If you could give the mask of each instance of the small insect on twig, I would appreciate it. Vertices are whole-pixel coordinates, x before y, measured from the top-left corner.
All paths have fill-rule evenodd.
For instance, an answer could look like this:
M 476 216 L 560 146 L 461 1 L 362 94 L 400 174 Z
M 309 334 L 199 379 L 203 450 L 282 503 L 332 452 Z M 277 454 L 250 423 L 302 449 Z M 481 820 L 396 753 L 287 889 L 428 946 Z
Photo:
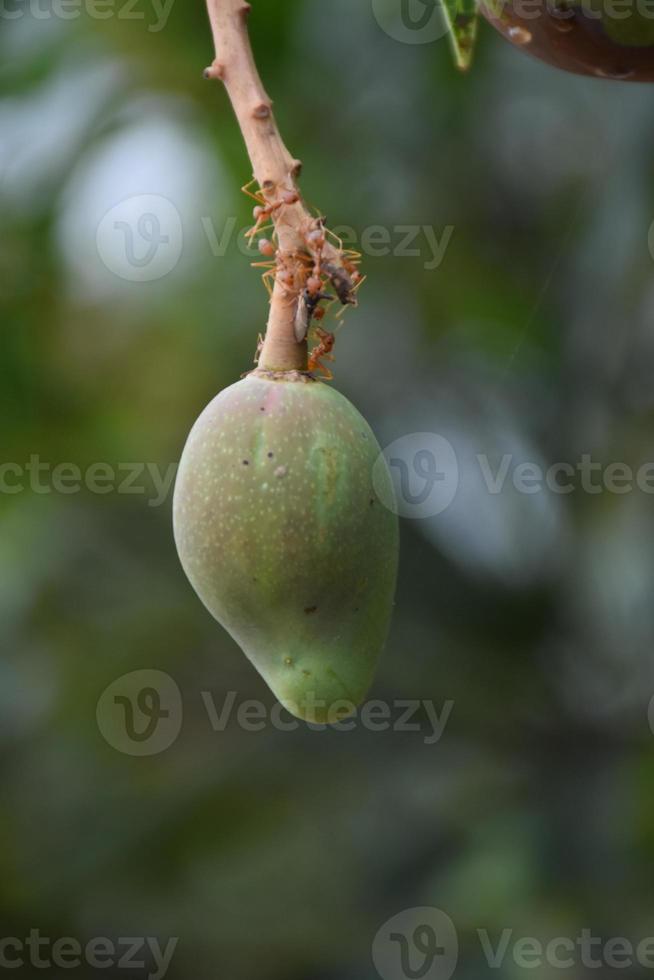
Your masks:
M 351 277 L 347 274 L 345 269 L 337 267 L 334 263 L 325 263 L 323 268 L 333 286 L 340 301 L 343 305 L 356 305 Z
M 314 276 L 323 276 L 331 283 L 341 304 L 357 306 L 356 291 L 362 278 L 357 268 L 361 258 L 360 253 L 345 249 L 342 240 L 325 226 L 326 219 L 319 215 L 315 220 L 313 228 L 306 237 L 307 245 L 314 258 Z M 329 259 L 325 254 L 325 247 L 329 238 L 331 247 Z
M 322 278 L 313 274 L 307 278 L 305 287 L 299 298 L 296 317 L 295 330 L 296 339 L 300 342 L 305 338 L 309 330 L 312 319 L 321 320 L 325 316 L 326 308 L 319 305 L 322 301 L 327 301 L 328 305 L 335 300 L 332 295 L 323 291 L 324 285 Z
M 349 308 L 358 306 L 357 293 L 367 278 L 356 271 L 352 275 L 351 280 L 352 278 L 353 287 L 350 293 L 350 299 L 349 303 L 341 305 L 340 309 L 336 312 L 335 317 L 336 319 L 341 320 Z

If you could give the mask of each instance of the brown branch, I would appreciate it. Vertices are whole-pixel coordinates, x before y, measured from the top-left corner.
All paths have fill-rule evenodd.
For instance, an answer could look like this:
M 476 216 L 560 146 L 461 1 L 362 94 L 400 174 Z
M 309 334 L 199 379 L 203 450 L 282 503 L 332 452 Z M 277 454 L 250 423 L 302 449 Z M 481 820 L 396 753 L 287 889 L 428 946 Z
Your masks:
M 320 226 L 320 220 L 311 214 L 301 198 L 297 185 L 302 163 L 290 154 L 283 141 L 274 118 L 271 101 L 262 84 L 252 53 L 247 27 L 250 5 L 242 0 L 206 0 L 215 44 L 215 60 L 205 72 L 205 77 L 220 79 L 224 82 L 244 138 L 255 178 L 268 205 L 276 209 L 270 214 L 275 226 L 277 242 L 277 272 L 272 292 L 268 325 L 259 360 L 259 369 L 271 371 L 307 371 L 307 350 L 306 331 L 301 322 L 298 329 L 298 313 L 306 280 L 317 254 L 308 236 Z M 321 268 L 336 270 L 336 281 L 342 284 L 338 295 L 342 302 L 354 303 L 354 287 L 340 250 L 327 241 L 320 248 L 318 259 Z M 334 273 L 328 273 L 333 283 Z

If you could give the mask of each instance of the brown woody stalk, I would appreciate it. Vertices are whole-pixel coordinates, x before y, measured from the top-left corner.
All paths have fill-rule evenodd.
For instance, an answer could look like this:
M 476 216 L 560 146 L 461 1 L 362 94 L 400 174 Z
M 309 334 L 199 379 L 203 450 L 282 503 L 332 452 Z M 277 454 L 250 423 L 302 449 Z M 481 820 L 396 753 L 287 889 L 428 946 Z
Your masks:
M 310 262 L 315 256 L 307 244 L 307 236 L 317 225 L 300 196 L 297 183 L 302 164 L 287 151 L 273 114 L 271 101 L 263 86 L 253 57 L 247 26 L 250 5 L 242 0 L 206 0 L 215 44 L 215 60 L 205 72 L 206 77 L 220 79 L 224 82 L 242 132 L 253 169 L 253 174 L 267 203 L 278 206 L 272 214 L 277 238 L 277 273 L 272 292 L 267 330 L 259 358 L 259 369 L 267 371 L 307 371 L 307 350 L 306 331 L 298 328 L 298 315 L 301 310 L 301 298 Z M 343 263 L 342 252 L 327 241 L 320 256 L 320 267 L 330 269 L 330 278 L 338 283 L 341 302 L 354 302 L 353 287 Z M 298 193 L 297 203 L 279 205 L 285 192 Z

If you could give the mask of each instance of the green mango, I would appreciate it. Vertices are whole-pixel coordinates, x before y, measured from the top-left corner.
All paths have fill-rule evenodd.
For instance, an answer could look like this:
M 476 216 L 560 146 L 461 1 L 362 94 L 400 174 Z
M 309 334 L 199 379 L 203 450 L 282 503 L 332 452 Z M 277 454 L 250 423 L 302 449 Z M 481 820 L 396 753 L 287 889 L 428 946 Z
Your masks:
M 352 713 L 367 693 L 388 631 L 394 596 L 398 554 L 398 528 L 392 483 L 385 463 L 379 464 L 380 449 L 369 425 L 345 397 L 322 382 L 301 374 L 283 375 L 284 380 L 252 374 L 218 394 L 196 421 L 183 451 L 174 494 L 174 532 L 180 560 L 193 587 L 210 612 L 235 639 L 283 705 L 295 716 L 311 722 L 335 722 Z

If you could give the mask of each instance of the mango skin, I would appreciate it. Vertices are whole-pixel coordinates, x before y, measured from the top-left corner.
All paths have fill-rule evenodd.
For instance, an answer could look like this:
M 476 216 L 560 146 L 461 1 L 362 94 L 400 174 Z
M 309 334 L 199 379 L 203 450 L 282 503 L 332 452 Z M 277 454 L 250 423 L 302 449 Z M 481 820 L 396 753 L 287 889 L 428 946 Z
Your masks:
M 641 10 L 639 0 L 627 0 L 616 4 L 611 0 L 538 0 L 534 3 L 523 0 L 508 0 L 498 3 L 493 0 L 482 0 L 480 11 L 491 24 L 513 44 L 543 61 L 573 73 L 632 82 L 654 82 L 654 20 Z
M 382 504 L 373 487 L 372 470 L 381 450 L 368 424 L 343 394 L 315 380 L 277 380 L 250 375 L 216 395 L 195 423 L 182 454 L 174 495 L 174 533 L 180 560 L 191 584 L 207 608 L 237 642 L 287 710 L 308 722 L 333 723 L 352 713 L 368 691 L 388 631 L 396 582 L 398 554 L 398 524 L 395 512 Z M 376 470 L 376 485 L 381 497 L 392 506 L 394 494 L 389 472 L 385 488 Z

